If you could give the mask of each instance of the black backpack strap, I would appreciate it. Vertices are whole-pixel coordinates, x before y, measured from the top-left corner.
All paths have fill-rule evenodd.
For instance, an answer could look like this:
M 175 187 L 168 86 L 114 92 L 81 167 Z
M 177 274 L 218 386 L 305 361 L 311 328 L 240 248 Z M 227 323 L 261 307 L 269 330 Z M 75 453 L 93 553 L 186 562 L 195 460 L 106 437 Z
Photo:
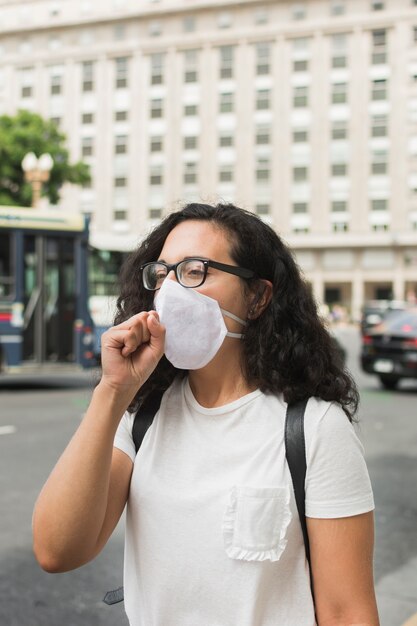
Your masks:
M 287 408 L 285 426 L 285 441 L 286 457 L 292 479 L 296 503 L 304 541 L 306 557 L 309 565 L 311 588 L 313 594 L 312 574 L 310 556 L 310 547 L 307 528 L 305 512 L 305 482 L 307 466 L 306 459 L 306 451 L 304 429 L 304 415 L 308 399 L 304 399 L 293 404 L 289 404 Z
M 159 409 L 164 391 L 155 391 L 148 396 L 135 415 L 132 431 L 132 436 L 136 452 L 137 453 L 148 429 L 151 425 L 155 416 Z M 111 606 L 124 600 L 124 587 L 122 586 L 117 589 L 107 592 L 103 598 L 103 602 Z
M 137 453 L 148 429 L 151 425 L 155 416 L 159 409 L 164 391 L 157 390 L 151 393 L 145 400 L 142 406 L 140 407 L 135 416 L 132 431 L 132 435 L 136 453 Z

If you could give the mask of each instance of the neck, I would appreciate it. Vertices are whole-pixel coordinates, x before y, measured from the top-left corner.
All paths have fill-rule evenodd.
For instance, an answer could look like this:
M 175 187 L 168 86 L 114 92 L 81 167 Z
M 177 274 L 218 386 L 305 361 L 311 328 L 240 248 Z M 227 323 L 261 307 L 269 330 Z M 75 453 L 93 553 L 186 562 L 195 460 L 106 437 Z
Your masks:
M 242 372 L 240 350 L 227 351 L 227 353 L 222 349 L 210 363 L 205 367 L 199 370 L 194 370 L 189 372 L 189 381 L 191 389 L 195 398 L 200 405 L 207 408 L 212 408 L 219 407 L 238 399 L 256 389 L 257 386 L 247 381 Z M 236 342 L 236 338 L 229 341 Z

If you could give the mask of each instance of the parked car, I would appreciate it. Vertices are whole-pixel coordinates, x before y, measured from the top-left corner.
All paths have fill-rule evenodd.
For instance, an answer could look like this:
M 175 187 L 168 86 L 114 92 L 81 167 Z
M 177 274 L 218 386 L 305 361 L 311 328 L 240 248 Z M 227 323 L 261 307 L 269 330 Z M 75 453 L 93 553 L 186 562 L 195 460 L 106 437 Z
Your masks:
M 367 331 L 377 326 L 386 319 L 388 319 L 394 314 L 407 308 L 407 303 L 399 300 L 375 300 L 366 302 L 363 308 L 361 320 L 361 329 L 362 335 L 367 333 Z
M 401 379 L 408 378 L 417 378 L 417 308 L 411 308 L 407 310 L 395 312 L 377 326 L 365 333 L 362 338 L 361 366 L 364 371 L 370 373 L 378 375 L 383 387 L 389 389 L 395 389 Z

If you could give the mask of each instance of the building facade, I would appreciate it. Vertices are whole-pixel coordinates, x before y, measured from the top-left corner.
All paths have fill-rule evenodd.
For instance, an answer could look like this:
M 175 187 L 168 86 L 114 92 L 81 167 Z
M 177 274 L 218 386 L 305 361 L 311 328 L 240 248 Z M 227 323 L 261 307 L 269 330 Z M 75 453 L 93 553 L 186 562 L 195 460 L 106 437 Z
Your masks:
M 0 0 L 0 113 L 12 114 L 22 107 L 54 120 L 67 135 L 72 160 L 82 159 L 91 165 L 92 185 L 83 188 L 67 185 L 62 196 L 63 209 L 80 209 L 91 216 L 93 243 L 103 248 L 126 249 L 134 245 L 164 214 L 189 200 L 233 202 L 255 212 L 274 227 L 293 248 L 319 302 L 343 305 L 356 320 L 365 299 L 417 299 L 417 0 L 308 0 L 304 1 L 195 0 Z

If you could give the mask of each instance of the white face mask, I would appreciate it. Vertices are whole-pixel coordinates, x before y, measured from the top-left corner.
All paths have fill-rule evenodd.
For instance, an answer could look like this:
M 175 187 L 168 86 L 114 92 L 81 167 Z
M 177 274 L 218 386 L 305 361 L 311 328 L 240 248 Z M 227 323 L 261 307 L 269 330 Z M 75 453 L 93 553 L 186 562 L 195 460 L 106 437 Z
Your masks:
M 232 333 L 228 331 L 224 321 L 223 315 L 231 318 L 243 325 L 247 325 L 245 321 L 226 311 L 221 309 L 217 301 L 191 288 L 185 288 L 172 280 L 166 278 L 155 298 L 154 305 L 162 324 L 166 327 L 165 356 L 176 368 L 191 370 L 200 369 L 209 363 L 219 350 L 226 336 L 240 339 L 243 335 L 239 333 Z

